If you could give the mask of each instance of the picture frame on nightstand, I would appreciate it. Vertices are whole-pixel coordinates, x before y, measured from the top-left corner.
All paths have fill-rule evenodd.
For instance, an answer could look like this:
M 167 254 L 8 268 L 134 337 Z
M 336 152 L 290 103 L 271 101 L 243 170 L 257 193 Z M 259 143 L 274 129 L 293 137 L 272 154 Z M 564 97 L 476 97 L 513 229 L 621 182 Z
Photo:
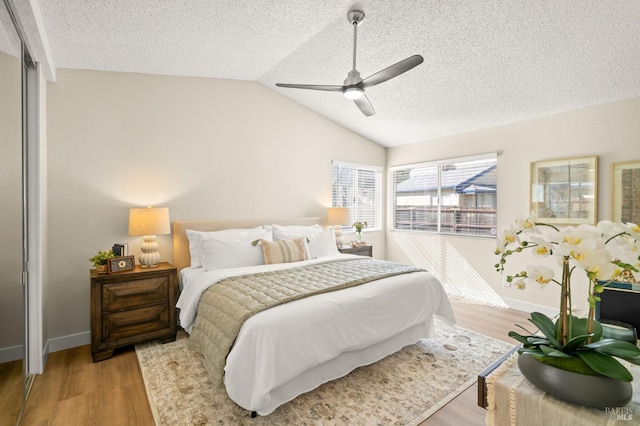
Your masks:
M 131 271 L 135 269 L 135 260 L 133 255 L 128 256 L 123 256 L 119 257 L 111 258 L 107 260 L 107 273 L 110 274 Z

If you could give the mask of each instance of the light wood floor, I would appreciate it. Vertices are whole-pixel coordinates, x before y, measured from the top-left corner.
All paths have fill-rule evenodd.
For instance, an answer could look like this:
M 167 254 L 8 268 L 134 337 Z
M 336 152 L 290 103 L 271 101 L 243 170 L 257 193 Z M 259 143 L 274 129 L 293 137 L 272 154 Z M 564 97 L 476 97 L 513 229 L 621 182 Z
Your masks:
M 21 425 L 154 425 L 135 351 L 131 348 L 117 352 L 111 359 L 96 363 L 92 363 L 89 345 L 50 354 L 44 374 L 36 377 L 23 416 Z M 504 341 L 511 342 L 507 335 L 515 323 L 525 324 L 528 314 L 519 311 L 452 300 L 458 325 Z M 485 411 L 477 405 L 477 386 L 472 386 L 422 424 L 432 426 L 485 425 Z

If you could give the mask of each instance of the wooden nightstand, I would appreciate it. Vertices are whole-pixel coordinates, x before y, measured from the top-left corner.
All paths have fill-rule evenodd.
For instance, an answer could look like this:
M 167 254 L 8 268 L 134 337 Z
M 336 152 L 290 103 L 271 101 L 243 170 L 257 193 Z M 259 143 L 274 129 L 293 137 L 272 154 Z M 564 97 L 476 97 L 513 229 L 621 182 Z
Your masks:
M 95 269 L 90 271 L 91 283 L 91 304 L 92 356 L 94 362 L 110 358 L 113 354 L 114 349 L 153 339 L 160 339 L 163 343 L 175 340 L 177 331 L 176 308 L 178 289 L 177 270 L 173 265 L 164 262 L 153 268 L 142 268 L 138 265 L 133 271 L 116 273 L 108 275 L 99 275 Z
M 338 249 L 341 253 L 348 254 L 352 254 L 372 257 L 372 246 L 369 245 L 367 246 L 354 247 L 345 245 L 346 246 L 338 247 Z

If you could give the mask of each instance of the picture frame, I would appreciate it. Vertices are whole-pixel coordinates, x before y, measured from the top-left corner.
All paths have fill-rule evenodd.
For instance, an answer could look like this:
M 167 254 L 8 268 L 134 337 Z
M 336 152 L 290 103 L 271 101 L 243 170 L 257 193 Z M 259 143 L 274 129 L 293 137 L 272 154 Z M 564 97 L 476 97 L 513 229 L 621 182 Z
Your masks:
M 534 213 L 540 222 L 559 225 L 597 224 L 597 199 L 598 156 L 593 156 L 531 162 L 530 167 L 530 211 Z
M 124 256 L 111 258 L 107 260 L 107 273 L 110 274 L 122 272 L 131 271 L 135 269 L 135 260 L 133 255 L 128 256 Z
M 616 222 L 640 224 L 640 160 L 634 161 L 619 162 L 611 164 L 611 220 Z

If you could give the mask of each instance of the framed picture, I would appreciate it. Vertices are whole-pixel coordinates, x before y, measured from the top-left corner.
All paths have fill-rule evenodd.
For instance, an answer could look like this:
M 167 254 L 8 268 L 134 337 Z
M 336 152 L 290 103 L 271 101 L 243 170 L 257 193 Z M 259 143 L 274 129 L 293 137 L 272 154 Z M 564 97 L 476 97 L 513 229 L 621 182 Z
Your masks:
M 535 213 L 540 221 L 545 223 L 563 225 L 596 224 L 597 220 L 597 156 L 574 158 L 535 162 L 532 162 L 530 168 L 530 210 Z
M 135 261 L 134 256 L 126 256 L 111 258 L 107 260 L 107 273 L 109 274 L 128 271 L 131 271 L 135 269 Z
M 634 161 L 615 163 L 611 164 L 611 221 L 618 222 L 640 224 L 640 160 Z

